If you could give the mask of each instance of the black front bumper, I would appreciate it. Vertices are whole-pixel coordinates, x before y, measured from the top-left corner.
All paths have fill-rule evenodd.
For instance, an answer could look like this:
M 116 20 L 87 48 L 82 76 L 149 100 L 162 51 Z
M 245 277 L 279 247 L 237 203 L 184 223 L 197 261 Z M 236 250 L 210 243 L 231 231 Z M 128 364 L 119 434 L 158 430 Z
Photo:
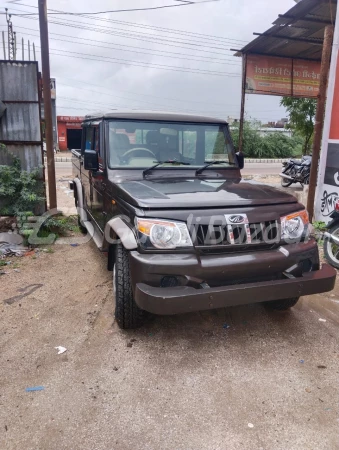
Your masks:
M 336 275 L 335 269 L 328 265 L 324 265 L 321 269 L 307 274 L 300 278 L 286 279 L 280 280 L 219 287 L 217 288 L 197 289 L 190 287 L 159 288 L 146 285 L 142 283 L 137 284 L 135 291 L 135 300 L 140 308 L 155 314 L 164 315 L 178 314 L 187 312 L 219 308 L 238 305 L 290 298 L 330 291 L 334 287 Z
M 141 254 L 135 251 L 130 252 L 130 259 L 132 282 L 135 300 L 140 308 L 155 314 L 168 315 L 203 310 L 296 297 L 329 291 L 333 289 L 336 277 L 336 271 L 328 265 L 323 265 L 318 271 L 318 249 L 314 240 L 309 242 L 290 245 L 285 247 L 288 251 L 288 256 L 277 249 L 243 254 L 229 254 L 201 256 L 194 254 Z M 289 278 L 282 275 L 286 271 L 294 265 L 301 265 L 306 259 L 314 262 L 312 270 Z M 185 281 L 183 285 L 175 287 L 161 287 L 159 282 L 162 276 L 176 276 Z M 250 275 L 259 279 L 265 275 L 269 281 L 240 281 Z M 281 276 L 273 280 L 269 278 L 275 274 L 280 274 Z M 211 285 L 215 287 L 205 287 Z

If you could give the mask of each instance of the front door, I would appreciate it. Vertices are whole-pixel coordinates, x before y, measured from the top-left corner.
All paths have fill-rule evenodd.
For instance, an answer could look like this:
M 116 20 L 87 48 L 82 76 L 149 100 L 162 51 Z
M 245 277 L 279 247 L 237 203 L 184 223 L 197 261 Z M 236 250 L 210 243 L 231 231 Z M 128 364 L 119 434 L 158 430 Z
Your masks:
M 94 124 L 94 137 L 92 149 L 96 150 L 99 155 L 99 171 L 91 171 L 90 182 L 91 180 L 91 214 L 98 227 L 100 228 L 103 233 L 105 226 L 107 219 L 107 215 L 104 209 L 104 193 L 106 186 L 107 173 L 103 156 L 102 152 L 100 150 L 100 136 L 101 128 L 98 124 Z

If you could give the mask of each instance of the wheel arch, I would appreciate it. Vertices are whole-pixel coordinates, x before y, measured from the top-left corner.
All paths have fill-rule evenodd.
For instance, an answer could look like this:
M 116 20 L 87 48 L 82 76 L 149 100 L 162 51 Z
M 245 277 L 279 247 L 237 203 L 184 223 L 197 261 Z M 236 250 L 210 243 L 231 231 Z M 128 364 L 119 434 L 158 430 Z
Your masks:
M 137 249 L 138 245 L 134 230 L 129 220 L 126 216 L 118 216 L 110 220 L 106 223 L 103 242 L 103 251 L 108 251 L 108 262 L 107 267 L 109 271 L 113 270 L 114 263 L 115 259 L 115 253 L 114 249 L 116 244 L 121 243 L 125 249 L 129 251 Z
M 80 179 L 76 177 L 73 181 L 75 186 L 74 193 L 74 197 L 77 203 L 77 211 L 81 221 L 84 222 L 88 220 L 86 212 L 84 206 L 84 198 L 83 187 Z

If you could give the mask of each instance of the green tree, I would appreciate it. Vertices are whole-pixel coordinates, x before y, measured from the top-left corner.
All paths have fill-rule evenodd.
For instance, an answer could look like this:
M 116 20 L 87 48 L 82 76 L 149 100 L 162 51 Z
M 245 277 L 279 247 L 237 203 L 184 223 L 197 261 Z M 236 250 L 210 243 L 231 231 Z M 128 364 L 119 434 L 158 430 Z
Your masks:
M 299 135 L 303 138 L 303 149 L 302 151 L 303 155 L 310 154 L 314 130 L 314 120 L 316 112 L 317 102 L 315 99 L 286 97 L 283 97 L 280 104 L 286 108 L 290 119 L 289 128 Z
M 251 122 L 245 121 L 244 125 L 243 136 L 243 145 L 242 150 L 246 157 L 262 158 L 261 151 L 261 142 L 262 140 L 259 131 L 260 123 L 256 122 Z M 239 123 L 231 125 L 231 134 L 233 142 L 236 148 L 239 148 Z
M 260 122 L 244 122 L 243 147 L 243 151 L 246 157 L 253 158 L 278 158 L 299 157 L 302 153 L 303 139 L 295 133 L 291 138 L 282 132 L 270 132 L 264 133 L 260 132 Z M 233 124 L 231 127 L 231 134 L 235 147 L 238 147 L 239 137 L 239 124 Z

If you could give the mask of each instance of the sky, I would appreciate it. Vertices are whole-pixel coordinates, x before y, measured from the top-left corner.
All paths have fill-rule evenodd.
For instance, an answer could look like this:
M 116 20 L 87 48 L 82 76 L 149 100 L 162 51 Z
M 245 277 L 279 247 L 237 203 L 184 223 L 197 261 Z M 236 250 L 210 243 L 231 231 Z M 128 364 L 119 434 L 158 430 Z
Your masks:
M 47 0 L 48 9 L 51 76 L 56 78 L 57 114 L 79 116 L 99 111 L 124 110 L 128 109 L 175 111 L 222 118 L 239 118 L 241 95 L 241 59 L 234 56 L 232 49 L 240 49 L 254 38 L 253 32 L 265 32 L 277 17 L 295 5 L 294 0 L 230 0 L 208 1 L 198 0 L 192 5 L 184 4 L 185 0 L 63 0 Z M 36 0 L 0 0 L 0 13 L 7 7 L 12 15 L 13 27 L 17 34 L 17 58 L 21 60 L 22 52 L 21 40 L 24 39 L 25 59 L 28 54 L 26 41 L 35 42 L 37 59 L 40 67 L 40 42 Z M 286 116 L 284 109 L 279 106 L 280 97 L 256 95 L 246 95 L 246 119 L 258 119 L 263 122 L 276 121 Z M 93 13 L 123 9 L 157 8 L 161 6 L 171 7 L 138 11 Z M 0 32 L 7 30 L 6 17 L 0 14 Z M 57 11 L 79 13 L 91 13 L 84 16 L 52 14 Z

